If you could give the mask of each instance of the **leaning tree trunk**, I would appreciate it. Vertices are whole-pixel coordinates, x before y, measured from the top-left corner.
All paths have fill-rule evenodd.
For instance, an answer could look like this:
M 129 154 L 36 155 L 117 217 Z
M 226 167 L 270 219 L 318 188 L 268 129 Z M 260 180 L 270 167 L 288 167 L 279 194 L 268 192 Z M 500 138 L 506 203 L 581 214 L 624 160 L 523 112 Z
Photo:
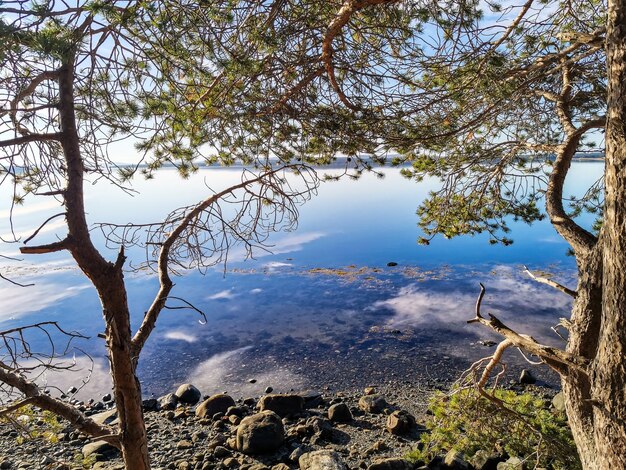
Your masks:
M 595 419 L 594 433 L 598 458 L 602 460 L 597 469 L 626 469 L 626 0 L 608 0 L 607 42 L 607 73 L 608 87 L 605 184 L 606 190 L 604 219 L 602 231 L 603 271 L 602 319 L 596 359 L 591 372 L 593 386 L 592 397 Z
M 106 328 L 106 338 L 114 389 L 114 393 L 119 420 L 121 448 L 125 467 L 130 470 L 149 470 L 148 447 L 142 408 L 140 384 L 136 376 L 136 363 L 131 354 L 131 339 L 130 316 L 122 268 L 125 259 L 122 251 L 115 263 L 106 261 L 92 243 L 85 215 L 83 183 L 84 169 L 76 123 L 74 104 L 74 56 L 66 58 L 64 65 L 59 71 L 59 109 L 63 152 L 67 167 L 67 186 L 64 192 L 68 233 L 66 239 L 56 245 L 70 251 L 80 268 L 87 276 L 96 288 L 102 305 Z

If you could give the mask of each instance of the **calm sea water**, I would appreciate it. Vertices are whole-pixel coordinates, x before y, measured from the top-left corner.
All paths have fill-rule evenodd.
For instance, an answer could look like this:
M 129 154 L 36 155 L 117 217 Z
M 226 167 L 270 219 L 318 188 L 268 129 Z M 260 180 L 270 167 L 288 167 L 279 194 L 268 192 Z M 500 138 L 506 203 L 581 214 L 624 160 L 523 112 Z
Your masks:
M 548 343 L 563 344 L 550 328 L 569 312 L 569 298 L 525 277 L 521 265 L 550 272 L 567 285 L 575 286 L 575 266 L 564 242 L 545 220 L 534 224 L 512 223 L 513 246 L 488 245 L 488 236 L 436 239 L 428 246 L 418 246 L 417 205 L 438 183 L 433 180 L 417 184 L 401 177 L 396 170 L 387 169 L 383 180 L 367 174 L 358 181 L 345 180 L 322 184 L 317 195 L 300 208 L 299 227 L 294 231 L 270 235 L 271 252 L 257 252 L 254 260 L 244 260 L 240 250 L 233 251 L 230 263 L 204 273 L 190 272 L 178 277 L 173 295 L 184 298 L 205 312 L 209 321 L 200 323 L 198 314 L 188 310 L 164 310 L 140 362 L 140 374 L 146 395 L 168 393 L 176 383 L 192 381 L 206 394 L 224 390 L 241 395 L 261 393 L 267 385 L 277 390 L 362 386 L 396 378 L 416 382 L 429 378 L 452 378 L 474 360 L 491 352 L 477 341 L 498 338 L 479 326 L 465 324 L 472 314 L 481 281 L 488 287 L 483 309 L 498 315 L 503 321 Z M 90 378 L 80 394 L 94 396 L 110 388 L 103 342 L 95 336 L 104 330 L 97 294 L 64 253 L 3 262 L 3 273 L 22 283 L 35 283 L 34 287 L 20 288 L 5 282 L 0 283 L 0 329 L 53 319 L 66 329 L 79 331 L 91 339 L 77 341 L 67 360 L 76 362 L 75 372 L 63 375 L 50 373 L 38 379 L 63 388 Z M 218 190 L 238 181 L 241 173 L 234 169 L 205 169 L 183 183 L 173 170 L 165 169 L 152 181 L 134 183 L 139 194 L 132 196 L 100 182 L 89 186 L 86 201 L 90 222 L 158 221 L 170 210 L 193 203 L 208 194 L 207 186 Z M 138 324 L 157 290 L 156 278 L 146 273 L 128 273 L 127 280 L 134 325 Z M 58 202 L 37 200 L 14 210 L 14 233 L 23 238 L 49 216 L 59 212 Z M 580 194 L 603 173 L 602 162 L 575 162 L 565 194 Z M 46 226 L 37 240 L 43 243 L 64 235 L 61 217 Z M 0 232 L 6 240 L 11 230 L 5 189 Z M 2 243 L 0 254 L 16 255 L 18 244 Z M 510 355 L 513 375 L 524 364 L 518 356 Z M 41 336 L 32 338 L 33 346 L 43 349 L 47 344 Z M 554 377 L 537 372 L 541 379 L 554 383 Z M 580 222 L 588 226 L 594 221 L 587 215 Z

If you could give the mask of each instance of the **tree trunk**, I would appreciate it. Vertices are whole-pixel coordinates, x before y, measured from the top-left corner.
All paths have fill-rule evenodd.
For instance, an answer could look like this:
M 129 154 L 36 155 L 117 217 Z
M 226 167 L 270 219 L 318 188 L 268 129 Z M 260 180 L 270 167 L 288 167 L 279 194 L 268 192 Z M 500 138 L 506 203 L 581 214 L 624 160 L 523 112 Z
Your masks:
M 136 362 L 132 359 L 130 317 L 122 267 L 124 260 L 122 252 L 115 264 L 105 260 L 93 244 L 91 240 L 85 214 L 83 185 L 84 169 L 75 115 L 74 100 L 74 56 L 69 54 L 59 72 L 59 112 L 62 138 L 61 143 L 67 168 L 67 185 L 64 195 L 68 233 L 65 244 L 80 268 L 92 282 L 98 293 L 102 306 L 106 329 L 106 336 L 117 411 L 120 422 L 120 440 L 125 467 L 130 470 L 149 470 L 147 438 L 143 416 L 140 385 L 136 375 Z
M 136 375 L 136 367 L 131 354 L 131 337 L 130 318 L 121 266 L 112 267 L 112 272 L 104 280 L 106 284 L 97 288 L 102 302 L 106 325 L 106 336 L 117 411 L 120 422 L 120 439 L 125 467 L 129 469 L 146 470 L 150 469 L 147 440 L 142 404 L 141 387 Z
M 607 40 L 607 68 L 608 96 L 607 111 L 605 181 L 606 193 L 604 219 L 602 231 L 603 268 L 602 307 L 601 326 L 596 359 L 591 374 L 593 386 L 592 395 L 594 406 L 596 453 L 602 461 L 597 469 L 626 469 L 626 0 L 608 0 Z
M 602 253 L 600 241 L 594 250 L 585 256 L 578 256 L 579 279 L 576 299 L 573 306 L 567 351 L 571 353 L 593 360 L 596 354 L 597 342 L 600 326 L 602 299 Z M 591 383 L 589 377 L 585 374 L 570 368 L 567 375 L 562 376 L 562 386 L 569 422 L 582 464 L 584 469 L 595 469 L 597 456 L 595 439 L 593 434 L 594 426 L 594 411 L 590 401 L 591 395 Z
M 591 359 L 589 376 L 571 369 L 562 381 L 569 421 L 584 469 L 589 470 L 626 469 L 626 0 L 609 0 L 606 47 L 608 92 L 607 107 L 605 180 L 605 209 L 602 231 L 596 246 L 588 253 L 578 253 L 579 273 L 578 294 L 573 307 L 568 352 Z

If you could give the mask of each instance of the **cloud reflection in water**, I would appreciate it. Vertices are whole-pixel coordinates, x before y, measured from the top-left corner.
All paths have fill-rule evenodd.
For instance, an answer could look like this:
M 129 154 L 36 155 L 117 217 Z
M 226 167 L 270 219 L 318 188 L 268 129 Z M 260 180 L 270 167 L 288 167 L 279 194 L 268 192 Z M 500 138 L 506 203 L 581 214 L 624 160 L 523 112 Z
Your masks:
M 251 373 L 251 378 L 256 379 L 255 383 L 249 383 L 247 379 L 243 378 L 245 374 L 245 354 L 252 346 L 247 346 L 241 348 L 217 354 L 202 362 L 189 374 L 187 381 L 194 384 L 205 394 L 214 394 L 226 391 L 232 394 L 240 394 L 244 396 L 255 396 L 260 394 L 266 386 L 271 386 L 278 392 L 291 390 L 303 390 L 305 382 L 302 377 L 282 367 L 272 367 L 262 371 Z

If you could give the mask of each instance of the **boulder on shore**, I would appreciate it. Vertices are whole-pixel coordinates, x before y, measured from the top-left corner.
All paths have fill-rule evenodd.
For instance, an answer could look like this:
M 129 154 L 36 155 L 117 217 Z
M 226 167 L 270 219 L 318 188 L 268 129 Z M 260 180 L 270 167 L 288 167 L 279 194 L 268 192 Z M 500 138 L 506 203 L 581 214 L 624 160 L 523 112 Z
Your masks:
M 408 433 L 416 426 L 416 421 L 414 417 L 409 413 L 403 410 L 396 410 L 387 417 L 386 425 L 386 429 L 391 433 L 395 435 L 403 435 Z
M 304 408 L 304 399 L 302 396 L 293 394 L 269 394 L 260 398 L 257 406 L 261 412 L 267 410 L 272 411 L 282 417 L 301 413 Z
M 201 397 L 201 392 L 192 384 L 187 383 L 179 386 L 175 393 L 175 395 L 178 399 L 179 402 L 190 405 L 194 405 L 200 401 Z
M 396 457 L 392 458 L 379 459 L 377 460 L 366 469 L 368 470 L 413 470 L 413 464 L 405 459 Z
M 330 450 L 320 450 L 303 454 L 299 459 L 299 466 L 300 470 L 347 470 L 347 466 L 342 462 L 341 458 L 337 452 Z
M 219 413 L 226 413 L 229 408 L 237 405 L 231 396 L 224 394 L 217 394 L 210 397 L 197 406 L 195 413 L 197 417 L 203 418 L 207 417 L 210 418 Z
M 360 398 L 358 404 L 359 408 L 364 411 L 370 413 L 380 413 L 384 411 L 384 409 L 388 407 L 386 400 L 378 394 L 373 394 L 371 395 L 365 395 Z
M 246 454 L 260 454 L 272 452 L 278 449 L 284 443 L 285 433 L 281 418 L 274 412 L 267 410 L 244 418 L 238 426 L 236 434 L 236 449 Z
M 343 423 L 352 421 L 353 417 L 349 407 L 344 403 L 338 403 L 329 407 L 328 412 L 328 419 L 332 422 L 339 423 Z

